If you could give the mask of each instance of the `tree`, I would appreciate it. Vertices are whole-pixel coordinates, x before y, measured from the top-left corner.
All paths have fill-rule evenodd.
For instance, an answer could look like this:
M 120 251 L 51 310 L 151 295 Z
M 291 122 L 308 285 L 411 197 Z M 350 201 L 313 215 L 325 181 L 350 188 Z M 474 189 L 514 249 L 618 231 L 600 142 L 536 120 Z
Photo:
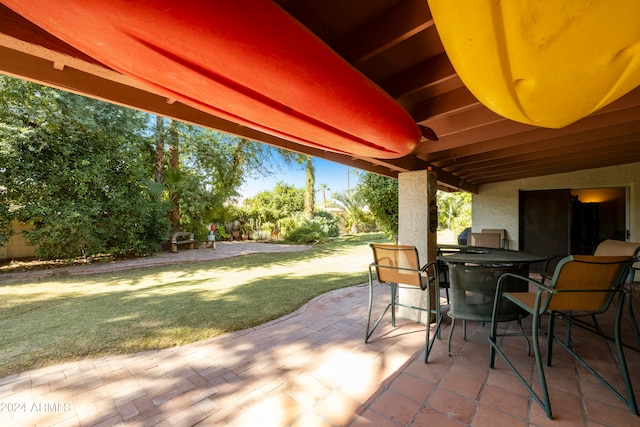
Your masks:
M 169 215 L 169 221 L 172 232 L 176 232 L 180 231 L 180 195 L 182 191 L 180 185 L 183 181 L 184 177 L 180 170 L 179 137 L 178 130 L 179 122 L 171 120 L 168 127 L 169 155 L 169 171 L 168 175 L 172 181 L 169 186 L 170 190 L 170 194 L 169 199 L 171 207 Z
M 244 203 L 244 207 L 248 215 L 259 218 L 263 221 L 276 222 L 284 218 L 293 216 L 295 213 L 303 211 L 305 206 L 305 190 L 280 182 L 274 187 L 273 191 L 264 191 L 259 193 L 254 197 L 245 199 Z
M 306 165 L 305 197 L 305 217 L 308 219 L 312 219 L 314 215 L 315 207 L 315 173 L 311 156 L 307 156 Z
M 305 217 L 308 219 L 312 219 L 315 211 L 315 170 L 313 164 L 313 158 L 310 156 L 289 151 L 282 149 L 276 149 L 285 164 L 291 167 L 295 165 L 305 165 L 305 171 L 306 175 L 305 182 Z
M 359 176 L 358 191 L 366 202 L 379 227 L 389 239 L 394 239 L 398 232 L 398 187 L 397 180 L 368 172 Z
M 357 233 L 360 231 L 361 225 L 365 220 L 365 214 L 364 209 L 366 205 L 364 198 L 357 188 L 355 189 L 348 190 L 343 193 L 333 193 L 336 200 L 341 203 L 345 211 L 345 213 L 343 217 L 345 222 L 345 229 L 350 231 L 352 233 Z
M 438 212 L 438 219 L 439 229 L 446 229 L 453 230 L 458 234 L 466 228 L 471 226 L 471 215 L 472 211 L 471 194 L 464 192 L 451 192 L 451 193 L 439 191 L 437 196 Z
M 323 207 L 325 207 L 326 209 L 327 203 L 326 192 L 330 190 L 330 189 L 327 184 L 324 183 L 320 185 L 322 193 L 323 201 Z
M 228 216 L 227 201 L 240 195 L 239 190 L 248 175 L 265 175 L 271 172 L 270 166 L 276 153 L 271 147 L 249 140 L 186 124 L 181 123 L 177 126 L 180 150 L 179 173 L 175 175 L 176 181 L 169 192 L 180 206 L 180 226 L 182 230 L 194 232 L 198 238 L 205 238 L 207 224 L 211 222 L 225 222 Z
M 154 181 L 161 184 L 163 182 L 164 172 L 164 153 L 165 129 L 164 125 L 165 119 L 161 116 L 156 116 L 156 130 L 155 134 L 156 140 L 155 159 L 154 176 Z
M 159 250 L 162 241 L 167 238 L 166 207 L 153 198 L 149 189 L 149 160 L 153 157 L 146 114 L 8 77 L 0 77 L 0 151 L 3 161 L 0 171 L 0 186 L 2 193 L 1 225 L 12 219 L 33 224 L 34 228 L 25 234 L 29 243 L 36 247 L 37 256 L 45 258 L 72 258 L 81 254 L 114 253 L 148 254 Z

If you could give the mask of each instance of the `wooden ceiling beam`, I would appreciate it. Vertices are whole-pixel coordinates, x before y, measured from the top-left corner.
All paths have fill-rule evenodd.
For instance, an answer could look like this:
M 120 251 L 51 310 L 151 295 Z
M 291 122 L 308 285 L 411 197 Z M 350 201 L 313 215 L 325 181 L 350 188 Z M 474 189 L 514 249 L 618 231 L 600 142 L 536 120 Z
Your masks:
M 405 0 L 395 6 L 385 13 L 381 15 L 333 46 L 334 50 L 349 62 L 355 66 L 364 62 L 386 50 L 400 43 L 418 33 L 434 25 L 426 0 Z
M 636 147 L 639 139 L 638 134 L 628 134 L 628 135 L 595 140 L 590 142 L 532 151 L 525 153 L 516 154 L 509 156 L 505 156 L 500 153 L 496 153 L 496 160 L 491 160 L 464 162 L 451 168 L 445 167 L 446 170 L 454 174 L 462 172 L 468 175 L 493 171 L 498 163 L 503 168 L 508 168 L 515 164 L 519 168 L 526 162 L 551 160 L 565 156 L 566 158 L 575 157 L 577 151 L 582 155 L 588 155 L 591 151 L 600 150 L 604 153 L 615 153 Z
M 500 174 L 488 175 L 481 179 L 475 180 L 479 186 L 488 184 L 537 177 L 549 175 L 575 172 L 602 167 L 602 159 L 594 159 L 589 162 L 578 163 L 573 165 L 568 165 L 561 169 L 539 169 L 529 168 L 516 171 L 510 174 Z M 606 166 L 614 166 L 637 162 L 640 162 L 640 154 L 633 152 L 626 159 L 620 158 L 616 158 L 607 162 Z
M 605 132 L 608 127 L 619 125 L 627 125 L 634 129 L 637 125 L 640 114 L 640 106 L 591 116 L 562 129 L 553 129 L 534 127 L 513 122 L 488 126 L 451 137 L 441 138 L 439 142 L 443 145 L 436 151 L 433 146 L 421 145 L 416 153 L 427 160 L 434 163 L 448 158 L 457 158 L 527 144 L 531 144 L 550 139 L 556 140 L 561 144 L 563 138 L 586 132 Z M 489 139 L 492 134 L 494 139 Z M 477 135 L 474 138 L 474 131 Z
M 481 184 L 528 177 L 571 172 L 579 170 L 591 169 L 609 165 L 623 164 L 640 161 L 640 151 L 634 148 L 627 147 L 616 152 L 607 150 L 601 151 L 594 150 L 578 157 L 574 156 L 562 156 L 541 160 L 526 162 L 516 165 L 503 166 L 492 171 L 487 171 L 481 174 L 465 174 L 465 178 Z
M 421 62 L 405 70 L 379 82 L 379 86 L 381 87 L 394 98 L 400 98 L 430 87 L 436 86 L 447 80 L 454 78 L 458 78 L 446 54 L 441 54 Z
M 420 123 L 425 122 L 429 119 L 443 118 L 448 116 L 452 116 L 468 110 L 471 110 L 478 107 L 480 103 L 466 87 L 462 87 L 457 89 L 412 105 L 407 107 L 408 111 L 416 121 Z
M 580 151 L 582 147 L 590 144 L 595 145 L 606 145 L 640 133 L 640 121 L 636 122 L 626 123 L 565 136 L 557 137 L 525 144 L 511 146 L 494 150 L 487 150 L 474 154 L 445 159 L 441 161 L 432 162 L 438 166 L 454 172 L 461 165 L 468 165 L 473 163 L 490 162 L 494 163 L 504 158 L 521 156 L 541 151 L 548 151 L 568 149 L 576 153 Z
M 502 123 L 509 120 L 486 108 L 483 104 L 477 104 L 475 108 L 463 111 L 458 114 L 451 116 L 438 117 L 430 118 L 421 122 L 421 124 L 433 128 L 441 138 L 480 128 L 484 126 L 492 125 Z

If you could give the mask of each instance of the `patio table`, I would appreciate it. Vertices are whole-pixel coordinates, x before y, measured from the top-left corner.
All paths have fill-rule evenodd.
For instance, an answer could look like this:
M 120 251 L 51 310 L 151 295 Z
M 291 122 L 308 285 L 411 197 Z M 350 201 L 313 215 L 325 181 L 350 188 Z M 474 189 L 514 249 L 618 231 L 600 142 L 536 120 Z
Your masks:
M 443 254 L 437 257 L 438 261 L 446 263 L 448 267 L 451 293 L 450 298 L 450 310 L 447 314 L 454 319 L 459 319 L 486 322 L 490 322 L 492 313 L 496 286 L 498 278 L 505 273 L 514 273 L 520 275 L 529 276 L 529 264 L 546 260 L 544 256 L 518 251 L 462 246 L 448 245 L 445 249 L 442 245 Z M 521 313 L 513 304 L 503 300 L 500 310 L 501 315 L 498 321 L 507 321 L 516 320 Z M 528 291 L 528 284 L 522 281 L 508 280 L 505 286 L 505 291 Z

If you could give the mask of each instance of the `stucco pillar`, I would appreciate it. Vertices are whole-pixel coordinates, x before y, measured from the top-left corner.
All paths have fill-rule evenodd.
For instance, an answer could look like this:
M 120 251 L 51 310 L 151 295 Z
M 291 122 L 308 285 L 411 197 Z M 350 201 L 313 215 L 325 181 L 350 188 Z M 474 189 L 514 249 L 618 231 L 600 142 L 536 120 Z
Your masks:
M 412 245 L 417 248 L 421 264 L 436 260 L 437 252 L 437 211 L 434 211 L 435 203 L 436 175 L 433 171 L 425 170 L 401 173 L 398 175 L 399 217 L 398 244 Z M 426 307 L 426 294 L 419 290 L 410 290 L 400 289 L 399 298 L 401 303 L 417 306 Z M 397 311 L 400 316 L 425 323 L 427 318 L 425 313 L 414 310 L 401 308 Z M 430 215 L 430 205 L 431 209 L 432 215 Z

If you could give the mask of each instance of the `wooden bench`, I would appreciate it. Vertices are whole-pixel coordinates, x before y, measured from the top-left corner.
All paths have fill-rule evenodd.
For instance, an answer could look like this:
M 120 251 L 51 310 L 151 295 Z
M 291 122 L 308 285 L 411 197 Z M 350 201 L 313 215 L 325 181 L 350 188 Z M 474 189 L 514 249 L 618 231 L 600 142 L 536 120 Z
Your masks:
M 185 232 L 177 232 L 172 234 L 171 241 L 171 250 L 174 254 L 178 252 L 178 245 L 189 245 L 189 249 L 194 249 L 196 241 L 193 233 Z

